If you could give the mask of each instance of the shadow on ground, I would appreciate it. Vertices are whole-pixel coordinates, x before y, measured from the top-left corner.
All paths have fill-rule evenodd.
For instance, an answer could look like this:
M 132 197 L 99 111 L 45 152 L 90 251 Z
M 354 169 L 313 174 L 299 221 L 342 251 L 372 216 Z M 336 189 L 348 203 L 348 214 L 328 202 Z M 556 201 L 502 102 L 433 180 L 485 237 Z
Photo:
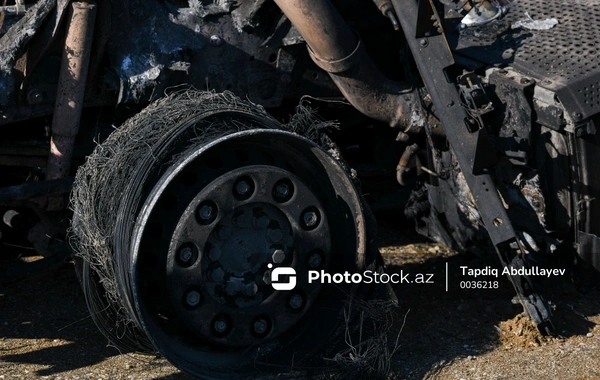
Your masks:
M 98 330 L 89 316 L 83 295 L 72 264 L 67 264 L 52 273 L 48 273 L 17 282 L 0 285 L 0 339 L 4 345 L 0 346 L 0 374 L 4 365 L 37 364 L 42 367 L 33 376 L 55 376 L 63 373 L 95 365 L 122 353 L 108 344 L 107 340 Z M 186 375 L 179 374 L 168 377 L 170 379 L 190 379 Z M 148 356 L 148 363 L 153 359 Z M 132 357 L 132 361 L 139 360 Z
M 544 344 L 543 339 L 538 342 L 536 337 L 522 334 L 517 342 L 515 337 L 504 335 L 504 324 L 513 320 L 522 310 L 521 306 L 510 303 L 515 291 L 504 276 L 481 278 L 487 281 L 498 281 L 498 289 L 460 289 L 460 283 L 467 279 L 462 276 L 460 266 L 472 268 L 499 268 L 497 259 L 493 253 L 483 258 L 441 253 L 412 232 L 411 226 L 405 222 L 381 221 L 380 236 L 385 258 L 388 263 L 387 273 L 407 274 L 412 281 L 418 273 L 434 283 L 405 283 L 393 285 L 400 302 L 390 341 L 394 341 L 398 333 L 398 351 L 392 359 L 390 378 L 417 379 L 433 377 L 440 369 L 461 358 L 478 356 L 501 346 L 511 346 Z M 98 331 L 89 317 L 82 292 L 72 266 L 68 264 L 54 272 L 0 287 L 0 344 L 0 367 L 7 365 L 38 364 L 43 368 L 36 371 L 36 376 L 51 376 L 92 366 L 120 354 Z M 598 289 L 582 295 L 566 279 L 555 282 L 548 287 L 549 298 L 556 306 L 554 319 L 557 333 L 563 336 L 585 335 L 593 324 L 586 317 L 600 314 L 600 299 Z M 154 376 L 163 380 L 181 380 L 190 378 L 180 373 Z M 165 361 L 152 362 L 152 357 L 140 367 L 169 366 Z M 6 342 L 21 339 L 25 346 L 6 349 Z M 398 248 L 408 244 L 417 244 L 415 254 Z M 446 292 L 446 263 L 448 267 L 448 292 Z
M 397 354 L 392 358 L 391 378 L 406 379 L 433 378 L 440 369 L 461 358 L 476 357 L 499 347 L 503 349 L 524 349 L 550 343 L 553 339 L 540 335 L 527 318 L 521 318 L 522 306 L 511 302 L 515 292 L 507 277 L 501 275 L 502 269 L 494 251 L 484 258 L 445 252 L 429 245 L 420 245 L 426 241 L 411 232 L 400 235 L 399 231 L 410 231 L 411 225 L 405 221 L 379 220 L 380 241 L 388 274 L 397 273 L 414 282 L 393 285 L 400 307 L 395 319 L 394 334 L 399 334 Z M 586 317 L 600 315 L 600 293 L 597 287 L 585 294 L 580 292 L 572 283 L 567 272 L 564 276 L 554 277 L 542 283 L 547 300 L 552 301 L 554 312 L 553 319 L 557 338 L 566 338 L 577 335 L 585 336 L 595 324 Z M 464 275 L 461 267 L 498 269 L 498 276 L 483 276 L 475 278 Z M 418 253 L 412 254 L 385 248 L 402 246 L 416 243 Z M 479 280 L 485 288 L 477 289 L 466 288 L 470 280 Z M 423 274 L 426 280 L 430 277 L 431 283 L 416 283 L 417 274 Z

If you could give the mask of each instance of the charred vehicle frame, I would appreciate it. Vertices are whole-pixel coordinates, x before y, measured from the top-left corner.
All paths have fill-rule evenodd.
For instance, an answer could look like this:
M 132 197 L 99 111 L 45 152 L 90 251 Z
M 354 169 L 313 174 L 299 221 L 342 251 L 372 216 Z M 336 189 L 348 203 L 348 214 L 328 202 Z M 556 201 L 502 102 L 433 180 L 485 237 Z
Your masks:
M 119 347 L 160 353 L 184 371 L 200 376 L 223 377 L 296 369 L 301 362 L 323 367 L 323 357 L 341 357 L 330 336 L 346 336 L 340 318 L 349 303 L 367 310 L 369 299 L 395 301 L 387 289 L 363 286 L 311 287 L 301 280 L 291 294 L 271 288 L 272 266 L 338 271 L 383 270 L 375 242 L 376 230 L 371 209 L 382 199 L 402 206 L 419 233 L 459 251 L 485 254 L 495 251 L 503 267 L 521 269 L 562 263 L 582 285 L 600 271 L 600 176 L 594 175 L 600 154 L 597 126 L 600 120 L 600 21 L 579 28 L 578 21 L 590 17 L 600 20 L 600 1 L 588 0 L 549 4 L 531 0 L 513 3 L 478 0 L 284 0 L 210 1 L 190 0 L 116 1 L 20 0 L 0 7 L 0 123 L 6 136 L 0 144 L 2 240 L 30 244 L 43 259 L 33 263 L 1 268 L 2 282 L 61 265 L 75 250 L 75 261 L 89 307 L 100 330 Z M 552 307 L 534 276 L 509 275 L 518 300 L 542 333 L 552 334 Z M 388 186 L 373 186 L 365 197 L 361 193 L 372 177 L 391 179 Z M 535 24 L 535 19 L 519 20 L 525 13 L 556 22 Z

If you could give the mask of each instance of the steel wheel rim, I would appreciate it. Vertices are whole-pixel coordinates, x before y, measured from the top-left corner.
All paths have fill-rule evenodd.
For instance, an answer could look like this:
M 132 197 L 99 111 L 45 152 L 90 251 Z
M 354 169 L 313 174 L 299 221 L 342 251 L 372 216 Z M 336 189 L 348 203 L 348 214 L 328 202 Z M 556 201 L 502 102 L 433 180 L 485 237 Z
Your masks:
M 133 294 L 140 295 L 146 290 L 140 288 L 144 277 L 137 264 L 144 254 L 138 254 L 144 248 L 142 243 L 146 223 L 152 219 L 151 214 L 159 204 L 161 197 L 165 192 L 170 184 L 180 175 L 189 164 L 203 155 L 207 155 L 212 149 L 225 142 L 235 139 L 246 139 L 255 142 L 260 139 L 266 139 L 272 141 L 286 140 L 289 145 L 301 144 L 304 149 L 312 155 L 313 164 L 319 162 L 321 166 L 325 161 L 328 168 L 336 167 L 334 179 L 328 178 L 333 183 L 329 185 L 335 196 L 347 191 L 346 197 L 352 198 L 348 203 L 344 202 L 349 214 L 352 214 L 355 221 L 353 225 L 354 229 L 353 255 L 350 259 L 344 258 L 346 262 L 336 266 L 339 270 L 342 266 L 350 269 L 362 267 L 364 258 L 365 234 L 361 207 L 352 182 L 343 169 L 335 160 L 320 148 L 310 141 L 288 132 L 273 130 L 251 130 L 237 133 L 223 137 L 201 147 L 185 157 L 177 166 L 171 166 L 149 196 L 137 222 L 132 245 Z M 197 339 L 193 342 L 180 335 L 175 343 L 167 336 L 176 332 L 172 331 L 166 332 L 157 327 L 156 318 L 150 317 L 143 296 L 134 296 L 135 307 L 142 325 L 157 348 L 170 360 L 179 366 L 185 362 L 188 366 L 187 370 L 193 373 L 206 373 L 204 368 L 208 363 L 215 365 L 215 360 L 220 361 L 226 360 L 222 365 L 231 365 L 236 363 L 240 358 L 248 355 L 247 349 L 249 344 L 256 346 L 265 346 L 275 338 L 290 339 L 289 330 L 273 333 L 282 323 L 268 313 L 259 313 L 248 318 L 250 322 L 246 321 L 247 331 L 254 329 L 253 334 L 246 334 L 247 339 L 238 341 L 238 346 L 246 348 L 246 353 L 239 352 L 234 354 L 215 353 L 215 348 L 218 352 L 218 343 L 223 343 L 227 341 L 226 337 L 232 332 L 226 327 L 223 335 L 215 334 L 215 326 L 218 321 L 222 327 L 224 321 L 228 324 L 227 314 L 221 319 L 223 312 L 211 318 L 212 334 L 216 336 L 212 340 L 206 339 L 208 334 L 206 328 L 203 334 L 205 339 L 200 345 Z M 198 297 L 203 300 L 210 295 L 187 287 L 182 300 L 190 296 L 188 307 L 194 308 Z M 309 327 L 302 323 L 303 314 L 298 314 L 299 321 L 291 326 L 295 332 L 291 338 L 295 341 L 302 340 L 301 332 Z M 305 312 L 310 310 L 312 306 L 312 295 L 305 294 L 300 309 Z M 170 258 L 172 265 L 176 265 L 176 252 L 182 248 L 176 243 L 172 243 Z M 271 355 L 268 360 L 273 364 L 281 365 L 281 359 L 289 361 L 282 353 L 283 358 L 276 359 L 277 355 Z M 284 262 L 290 263 L 303 261 L 307 264 L 308 259 L 305 254 L 301 259 L 292 255 L 293 259 Z M 266 167 L 275 165 L 267 158 L 263 163 L 263 173 L 270 171 Z M 193 353 L 201 352 L 206 358 L 198 363 L 198 359 L 193 359 Z M 270 182 L 274 184 L 283 179 L 290 179 L 289 175 L 279 178 L 275 174 Z M 327 226 L 327 211 L 324 210 L 320 224 Z M 329 264 L 328 257 L 316 266 L 324 268 Z M 165 350 L 165 343 L 168 339 L 169 343 L 178 347 Z M 285 172 L 291 168 L 280 168 L 271 172 Z M 236 173 L 232 177 L 243 176 L 249 173 Z M 338 293 L 336 296 L 341 306 L 343 301 Z M 267 334 L 261 333 L 265 324 Z M 189 369 L 191 360 L 197 360 Z M 197 291 L 198 295 L 189 293 L 193 291 Z M 286 298 L 289 305 L 290 301 L 291 296 Z M 332 326 L 329 324 L 326 329 L 331 330 Z M 189 352 L 190 345 L 195 347 Z M 232 349 L 231 344 L 225 348 Z M 323 251 L 327 251 L 329 247 L 325 247 Z M 279 162 L 279 166 L 286 166 Z M 178 310 L 178 314 L 184 311 Z M 265 191 L 263 196 L 269 192 Z

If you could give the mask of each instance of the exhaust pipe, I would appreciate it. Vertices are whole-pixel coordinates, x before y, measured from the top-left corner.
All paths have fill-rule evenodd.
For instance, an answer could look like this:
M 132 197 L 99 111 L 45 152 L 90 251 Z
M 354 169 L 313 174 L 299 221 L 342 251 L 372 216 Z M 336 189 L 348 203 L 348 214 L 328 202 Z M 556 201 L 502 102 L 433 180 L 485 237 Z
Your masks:
M 414 126 L 422 126 L 425 122 L 418 94 L 408 84 L 389 80 L 378 70 L 362 46 L 359 39 L 328 0 L 273 0 L 298 30 L 308 44 L 310 56 L 317 65 L 327 72 L 347 100 L 359 111 L 370 118 L 387 123 L 393 127 L 405 127 L 406 131 Z

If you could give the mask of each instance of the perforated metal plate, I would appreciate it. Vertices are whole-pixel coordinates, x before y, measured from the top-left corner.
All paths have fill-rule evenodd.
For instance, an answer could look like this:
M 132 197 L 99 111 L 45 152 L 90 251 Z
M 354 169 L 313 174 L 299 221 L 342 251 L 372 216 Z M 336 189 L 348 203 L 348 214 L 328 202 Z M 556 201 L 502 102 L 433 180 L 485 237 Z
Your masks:
M 575 120 L 590 117 L 600 112 L 600 0 L 545 1 L 537 0 L 515 0 L 510 6 L 508 14 L 502 18 L 482 27 L 468 28 L 459 32 L 452 28 L 446 28 L 448 39 L 454 51 L 466 56 L 489 64 L 500 65 L 510 65 L 522 73 L 535 79 L 538 85 L 554 91 L 567 110 Z M 559 24 L 548 30 L 511 29 L 512 23 L 526 18 L 525 11 L 535 20 L 556 18 Z

